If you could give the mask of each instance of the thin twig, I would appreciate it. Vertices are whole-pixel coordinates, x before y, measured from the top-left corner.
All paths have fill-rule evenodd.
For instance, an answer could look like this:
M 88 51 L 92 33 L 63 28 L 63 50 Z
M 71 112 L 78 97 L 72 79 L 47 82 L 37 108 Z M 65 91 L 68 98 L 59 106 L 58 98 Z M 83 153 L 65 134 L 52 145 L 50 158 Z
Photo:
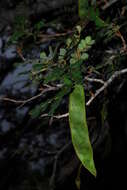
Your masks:
M 110 85 L 111 85 L 112 82 L 118 77 L 122 75 L 127 73 L 127 68 L 119 71 L 116 71 L 104 84 L 101 88 L 98 89 L 94 95 L 94 96 L 91 97 L 86 104 L 86 106 L 89 106 L 98 95 L 103 91 Z
M 96 89 L 96 93 L 86 102 L 86 106 L 90 106 L 90 105 L 100 93 L 104 91 L 116 78 L 122 75 L 127 73 L 127 68 L 119 71 L 117 71 L 105 82 L 99 79 L 94 79 L 86 77 L 84 78 L 90 82 L 98 82 L 103 84 L 103 86 L 97 90 Z M 60 85 L 56 87 L 48 86 L 47 86 L 48 88 L 43 90 L 40 94 L 37 95 L 32 97 L 32 98 L 25 100 L 16 100 L 4 97 L 1 97 L 0 100 L 5 101 L 14 102 L 12 103 L 22 104 L 22 106 L 27 103 L 40 97 L 45 93 L 47 92 L 56 90 L 60 88 L 62 86 Z M 69 115 L 69 113 L 64 113 L 66 114 L 57 115 L 55 115 L 51 118 L 60 119 L 70 116 Z M 46 114 L 42 114 L 41 117 L 41 118 L 46 117 L 50 117 L 50 114 L 49 116 L 46 112 Z
M 94 82 L 104 84 L 105 82 L 103 80 L 94 78 L 85 77 L 85 81 L 86 80 L 90 82 Z
M 120 0 L 111 0 L 105 4 L 102 8 L 102 10 L 105 10 L 111 6 L 118 1 Z
M 58 37 L 65 36 L 69 34 L 71 34 L 75 31 L 68 31 L 63 33 L 49 34 L 40 34 L 42 33 L 38 34 L 38 36 L 36 37 L 48 38 L 46 39 L 51 38 Z
M 73 31 L 68 31 L 64 33 L 48 34 L 38 34 L 38 36 L 37 36 L 39 39 L 40 40 L 35 43 L 37 44 L 44 42 L 48 42 L 47 41 L 55 39 L 59 37 L 63 37 L 71 34 L 75 31 L 71 30 Z
M 127 52 L 127 47 L 126 42 L 123 36 L 119 30 L 116 32 L 116 36 L 117 36 L 121 39 L 123 46 L 121 49 L 121 54 L 123 52 Z
M 59 119 L 61 119 L 69 116 L 69 113 L 67 113 L 60 115 L 56 115 L 52 116 L 52 118 Z M 41 118 L 45 117 L 49 117 L 51 116 L 47 114 L 43 114 L 42 113 Z
M 96 93 L 86 102 L 86 106 L 90 106 L 90 105 L 100 93 L 106 89 L 109 85 L 111 85 L 112 82 L 118 77 L 122 75 L 127 73 L 127 68 L 119 71 L 117 71 L 105 82 L 99 79 L 94 79 L 96 80 L 88 78 L 87 77 L 88 81 L 93 82 L 99 82 L 103 84 L 103 86 L 97 90 L 96 89 Z M 61 119 L 69 116 L 69 113 L 64 113 L 66 114 L 59 115 L 55 115 L 51 118 Z M 42 118 L 45 117 L 51 117 L 47 114 L 42 114 L 41 116 Z
M 65 114 L 54 116 L 54 118 L 59 119 L 64 118 L 69 116 L 69 113 L 65 113 Z
M 17 100 L 5 97 L 0 97 L 0 101 L 6 101 L 18 104 L 23 104 L 20 106 L 24 106 L 25 104 L 30 102 L 36 99 L 37 99 L 46 93 L 50 91 L 55 91 L 59 89 L 59 87 L 57 87 L 47 86 L 49 87 L 45 89 L 40 93 L 28 99 L 24 100 Z

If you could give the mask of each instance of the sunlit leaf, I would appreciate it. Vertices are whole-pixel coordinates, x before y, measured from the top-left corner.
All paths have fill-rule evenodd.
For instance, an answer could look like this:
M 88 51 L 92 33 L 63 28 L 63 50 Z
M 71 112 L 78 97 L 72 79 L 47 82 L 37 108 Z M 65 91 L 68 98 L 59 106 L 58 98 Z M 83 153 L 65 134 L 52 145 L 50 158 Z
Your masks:
M 70 59 L 70 64 L 74 64 L 77 60 L 76 60 L 73 58 Z
M 89 44 L 90 44 L 92 39 L 91 36 L 87 36 L 85 39 L 86 43 Z
M 96 169 L 94 163 L 93 156 L 93 152 L 89 137 L 88 129 L 87 125 L 86 116 L 85 105 L 85 101 L 84 90 L 82 85 L 75 85 L 75 89 L 74 90 L 70 96 L 69 105 L 69 121 L 71 130 L 72 142 L 77 155 L 80 160 L 85 168 L 88 169 L 89 172 L 95 176 L 96 176 Z
M 84 53 L 81 55 L 81 59 L 84 61 L 87 60 L 89 56 L 88 53 Z
M 80 25 L 77 25 L 76 28 L 79 34 L 81 33 L 82 29 Z
M 40 55 L 41 60 L 42 59 L 46 59 L 47 57 L 46 53 L 45 52 L 41 52 Z
M 60 55 L 63 56 L 66 54 L 66 49 L 62 48 L 60 48 Z
M 72 39 L 70 38 L 69 37 L 66 41 L 66 44 L 69 48 L 72 42 Z

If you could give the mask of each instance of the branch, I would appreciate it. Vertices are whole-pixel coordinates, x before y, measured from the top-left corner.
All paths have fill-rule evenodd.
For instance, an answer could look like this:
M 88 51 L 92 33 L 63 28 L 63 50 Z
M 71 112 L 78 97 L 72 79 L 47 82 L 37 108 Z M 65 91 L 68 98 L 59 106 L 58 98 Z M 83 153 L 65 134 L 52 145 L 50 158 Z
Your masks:
M 60 115 L 56 115 L 52 116 L 52 118 L 59 119 L 61 119 L 69 116 L 69 113 L 67 113 Z M 51 116 L 47 114 L 43 114 L 42 113 L 41 118 L 45 117 L 49 117 Z
M 118 1 L 120 0 L 111 0 L 105 4 L 102 8 L 102 10 L 105 10 L 111 6 Z
M 96 89 L 96 93 L 87 101 L 89 102 L 86 102 L 86 106 L 90 106 L 90 105 L 100 93 L 106 89 L 109 85 L 111 85 L 112 82 L 117 78 L 122 75 L 127 73 L 127 68 L 119 71 L 117 71 L 105 82 L 102 80 L 98 79 L 94 79 L 86 77 L 84 78 L 90 82 L 98 82 L 102 84 L 103 84 L 103 86 L 97 90 Z M 59 115 L 55 115 L 51 118 L 61 119 L 69 116 L 69 113 L 64 113 L 66 114 Z M 41 116 L 42 118 L 45 117 L 51 117 L 47 114 L 42 114 Z
M 85 80 L 90 82 L 94 82 L 104 84 L 105 82 L 103 80 L 99 79 L 92 78 L 86 77 L 85 76 Z
M 104 91 L 115 79 L 122 75 L 126 74 L 127 72 L 127 68 L 119 71 L 116 71 L 105 83 L 103 80 L 99 79 L 95 79 L 87 77 L 85 77 L 85 81 L 86 80 L 90 82 L 97 82 L 103 84 L 103 86 L 97 90 L 96 91 L 94 95 L 86 102 L 86 106 L 90 106 L 90 105 L 100 93 Z M 58 89 L 62 87 L 62 85 L 59 85 L 55 87 L 50 86 L 46 86 L 49 88 L 44 89 L 41 93 L 37 95 L 32 97 L 32 98 L 25 100 L 16 100 L 4 97 L 1 97 L 0 100 L 8 101 L 11 102 L 19 104 L 22 104 L 22 106 L 29 102 L 34 100 L 40 97 L 47 92 L 52 91 L 58 90 Z M 65 113 L 65 114 L 58 115 L 54 115 L 52 118 L 53 120 L 53 118 L 57 119 L 61 119 L 69 116 L 69 113 Z M 41 118 L 46 117 L 50 117 L 50 114 L 49 116 L 46 112 L 46 114 L 42 114 L 41 117 Z
M 86 106 L 89 106 L 98 95 L 103 91 L 110 85 L 111 85 L 112 82 L 117 78 L 122 75 L 127 73 L 127 68 L 120 71 L 116 71 L 105 83 L 104 81 L 104 85 L 96 91 L 96 93 L 90 98 L 86 104 Z
M 24 106 L 25 104 L 30 102 L 40 97 L 46 93 L 50 91 L 55 91 L 59 89 L 61 87 L 57 87 L 47 86 L 49 87 L 45 89 L 40 93 L 28 99 L 24 100 L 17 100 L 5 97 L 0 97 L 0 101 L 6 101 L 18 104 L 23 104 L 20 106 Z

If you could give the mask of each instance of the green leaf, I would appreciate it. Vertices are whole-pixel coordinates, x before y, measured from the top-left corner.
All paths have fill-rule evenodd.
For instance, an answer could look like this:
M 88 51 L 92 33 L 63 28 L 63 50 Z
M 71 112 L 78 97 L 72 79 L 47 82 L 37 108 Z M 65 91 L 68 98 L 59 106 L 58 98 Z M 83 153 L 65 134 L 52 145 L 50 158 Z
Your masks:
M 48 100 L 44 102 L 43 102 L 39 105 L 38 105 L 30 111 L 30 114 L 33 119 L 36 118 L 38 118 L 41 114 L 43 112 L 47 109 L 49 105 L 52 101 L 53 100 Z
M 82 85 L 75 85 L 75 89 L 74 90 L 70 96 L 69 103 L 69 120 L 71 132 L 72 140 L 73 145 L 77 155 L 80 160 L 85 168 L 88 169 L 89 172 L 95 176 L 96 176 L 96 170 L 93 158 L 93 152 L 89 137 L 88 129 L 87 125 L 86 116 L 85 105 L 85 101 L 84 90 Z
M 92 21 L 94 21 L 97 27 L 102 28 L 100 27 L 105 27 L 107 25 L 99 16 L 99 10 L 93 6 L 89 6 L 88 1 L 89 0 L 78 0 L 79 14 L 80 19 L 84 19 L 87 18 Z
M 76 54 L 75 53 L 71 53 L 71 57 L 75 59 L 76 59 Z
M 91 36 L 87 36 L 85 39 L 86 44 L 90 44 L 92 39 Z
M 82 19 L 86 18 L 88 14 L 88 0 L 78 0 L 78 7 L 79 17 Z
M 33 68 L 34 71 L 38 71 L 44 68 L 44 65 L 41 63 L 37 63 L 35 64 L 34 64 L 32 68 Z
M 90 20 L 94 21 L 97 27 L 102 28 L 100 27 L 105 27 L 106 25 L 106 24 L 99 16 L 99 11 L 97 8 L 95 11 L 94 7 L 89 7 L 89 16 Z
M 35 23 L 34 29 L 35 27 L 35 30 L 39 31 L 41 28 L 45 26 L 45 25 L 44 21 L 39 21 L 36 25 Z
M 76 28 L 79 34 L 81 33 L 82 29 L 80 25 L 77 25 Z
M 62 48 L 60 48 L 60 54 L 61 56 L 65 56 L 66 52 L 66 49 Z
M 42 59 L 46 59 L 47 57 L 46 53 L 45 52 L 41 52 L 43 53 L 40 53 L 40 58 Z
M 86 36 L 86 38 L 85 39 L 81 39 L 81 40 L 78 46 L 78 50 L 81 52 L 87 51 L 90 47 L 91 48 L 92 45 L 94 44 L 95 40 L 92 40 L 91 36 Z
M 49 115 L 52 116 L 55 112 L 59 106 L 64 96 L 70 92 L 71 88 L 72 87 L 65 86 L 67 87 L 63 87 L 61 90 L 61 91 L 58 92 L 55 97 L 53 103 L 52 103 L 50 108 Z
M 41 108 L 38 104 L 35 108 L 30 111 L 30 114 L 33 119 L 39 117 L 41 113 Z
M 81 42 L 78 46 L 78 50 L 81 51 L 85 50 L 84 49 L 83 45 L 82 44 Z
M 65 50 L 67 49 L 61 48 L 60 47 L 60 52 L 58 58 L 60 60 L 64 60 L 64 57 L 67 51 Z
M 70 59 L 70 64 L 75 64 L 77 60 L 73 58 Z
M 89 57 L 88 53 L 84 53 L 81 55 L 81 59 L 84 61 L 88 59 Z
M 70 38 L 69 37 L 66 41 L 67 48 L 68 46 L 69 48 L 72 42 L 72 39 Z
M 80 60 L 75 62 L 75 64 L 71 64 L 70 67 L 70 74 L 71 80 L 75 82 L 76 83 L 82 83 L 82 75 L 81 66 L 83 62 L 84 61 L 80 59 Z
M 86 41 L 87 40 L 82 39 L 80 43 L 81 45 L 82 43 L 83 48 L 86 48 L 86 44 L 87 46 Z
M 71 87 L 72 86 L 72 82 L 68 76 L 69 75 L 64 75 L 63 81 L 65 86 L 70 86 Z
M 57 67 L 58 68 L 55 68 L 48 72 L 50 73 L 47 73 L 47 77 L 46 75 L 44 82 L 46 84 L 50 82 L 56 81 L 61 79 L 64 72 L 64 68 L 62 71 L 62 69 Z

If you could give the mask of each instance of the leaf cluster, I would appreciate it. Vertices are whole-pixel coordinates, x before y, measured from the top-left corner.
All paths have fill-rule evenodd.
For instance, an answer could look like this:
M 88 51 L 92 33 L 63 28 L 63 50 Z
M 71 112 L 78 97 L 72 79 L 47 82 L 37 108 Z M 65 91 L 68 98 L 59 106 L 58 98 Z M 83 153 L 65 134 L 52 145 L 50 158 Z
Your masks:
M 60 45 L 60 48 L 55 48 L 49 47 L 49 51 L 47 52 L 41 52 L 39 61 L 33 65 L 32 74 L 32 78 L 38 82 L 41 86 L 46 85 L 61 85 L 62 87 L 61 89 L 54 94 L 52 98 L 48 99 L 45 103 L 45 101 L 38 105 L 30 112 L 33 117 L 37 117 L 44 112 L 47 111 L 50 116 L 53 115 L 59 106 L 64 96 L 70 93 L 71 90 L 75 84 L 81 84 L 83 83 L 82 70 L 82 66 L 85 66 L 85 61 L 89 58 L 88 51 L 94 43 L 94 40 L 92 40 L 91 36 L 86 36 L 83 40 L 81 37 L 81 30 L 82 30 L 81 26 L 76 26 L 76 28 L 75 32 L 73 36 L 68 38 L 67 40 Z

